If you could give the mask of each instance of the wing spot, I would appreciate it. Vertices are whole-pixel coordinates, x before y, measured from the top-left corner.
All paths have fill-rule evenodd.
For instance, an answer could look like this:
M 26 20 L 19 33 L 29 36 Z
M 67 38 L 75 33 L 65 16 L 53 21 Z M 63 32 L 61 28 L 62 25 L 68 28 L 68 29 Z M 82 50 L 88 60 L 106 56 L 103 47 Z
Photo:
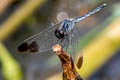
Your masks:
M 18 51 L 20 52 L 24 52 L 28 51 L 28 43 L 25 42 L 23 43 L 18 47 Z
M 35 52 L 39 52 L 39 48 L 37 42 L 35 41 L 33 41 L 28 47 L 30 51 L 30 52 L 34 53 Z

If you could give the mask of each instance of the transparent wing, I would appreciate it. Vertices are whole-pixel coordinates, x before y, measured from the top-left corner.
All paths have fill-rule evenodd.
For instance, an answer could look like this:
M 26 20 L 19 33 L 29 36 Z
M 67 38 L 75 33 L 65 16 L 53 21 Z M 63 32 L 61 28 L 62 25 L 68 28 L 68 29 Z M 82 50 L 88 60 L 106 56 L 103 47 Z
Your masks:
M 77 67 L 78 68 L 80 69 L 82 64 L 83 60 L 82 50 L 79 43 L 79 38 L 80 40 L 77 27 L 75 26 L 73 30 L 69 35 L 69 47 L 67 51 L 67 52 L 71 54 L 70 55 L 73 59 L 73 60 Z
M 18 47 L 18 51 L 23 52 L 27 52 L 25 51 L 32 53 L 36 53 L 37 52 L 38 53 L 46 51 L 51 49 L 52 46 L 58 42 L 58 40 L 55 36 L 55 29 L 59 27 L 60 26 L 62 22 L 60 22 L 54 25 L 49 27 L 43 31 L 23 41 L 23 43 Z

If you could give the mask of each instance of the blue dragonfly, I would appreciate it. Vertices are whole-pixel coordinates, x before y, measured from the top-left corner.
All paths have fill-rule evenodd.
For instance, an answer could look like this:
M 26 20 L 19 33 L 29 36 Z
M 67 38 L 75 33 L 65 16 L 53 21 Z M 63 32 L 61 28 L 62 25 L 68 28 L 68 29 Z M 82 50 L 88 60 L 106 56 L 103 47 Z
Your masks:
M 99 11 L 104 8 L 106 4 L 103 4 L 101 5 L 96 8 L 92 10 L 86 14 L 82 16 L 74 18 L 67 18 L 62 21 L 55 24 L 51 26 L 37 34 L 23 41 L 20 45 L 19 47 L 18 45 L 18 51 L 21 52 L 36 53 L 41 53 L 46 51 L 51 50 L 51 48 L 56 44 L 60 44 L 65 50 L 69 49 L 71 50 L 70 52 L 72 51 L 72 47 L 76 45 L 79 40 L 79 36 L 77 26 L 76 28 L 76 23 L 77 23 L 83 20 L 89 16 Z

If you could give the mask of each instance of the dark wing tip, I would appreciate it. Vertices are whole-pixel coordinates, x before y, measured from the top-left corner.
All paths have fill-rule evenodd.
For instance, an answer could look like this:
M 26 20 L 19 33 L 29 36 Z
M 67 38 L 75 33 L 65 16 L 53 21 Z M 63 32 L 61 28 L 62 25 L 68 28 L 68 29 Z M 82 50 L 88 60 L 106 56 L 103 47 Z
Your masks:
M 28 43 L 24 42 L 19 46 L 18 45 L 18 49 L 16 49 L 20 52 L 24 52 L 28 51 Z
M 23 42 L 18 48 L 18 50 L 17 48 L 18 52 L 28 52 L 29 50 L 30 53 L 34 53 L 39 52 L 39 48 L 37 42 L 35 41 L 31 42 L 33 43 L 28 44 L 27 42 Z

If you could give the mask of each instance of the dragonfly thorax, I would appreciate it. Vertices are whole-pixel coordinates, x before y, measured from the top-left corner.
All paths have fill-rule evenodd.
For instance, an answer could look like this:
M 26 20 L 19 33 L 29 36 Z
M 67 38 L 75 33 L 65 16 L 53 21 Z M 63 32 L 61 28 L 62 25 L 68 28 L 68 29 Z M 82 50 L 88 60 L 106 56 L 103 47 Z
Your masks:
M 61 29 L 63 29 L 68 33 L 69 32 L 74 28 L 75 24 L 72 20 L 74 19 L 67 19 L 65 20 L 64 21 L 61 25 Z
M 65 19 L 59 28 L 55 30 L 55 36 L 59 39 L 61 39 L 65 37 L 74 27 L 75 23 L 71 21 L 73 20 L 70 19 L 66 19 L 66 21 Z

